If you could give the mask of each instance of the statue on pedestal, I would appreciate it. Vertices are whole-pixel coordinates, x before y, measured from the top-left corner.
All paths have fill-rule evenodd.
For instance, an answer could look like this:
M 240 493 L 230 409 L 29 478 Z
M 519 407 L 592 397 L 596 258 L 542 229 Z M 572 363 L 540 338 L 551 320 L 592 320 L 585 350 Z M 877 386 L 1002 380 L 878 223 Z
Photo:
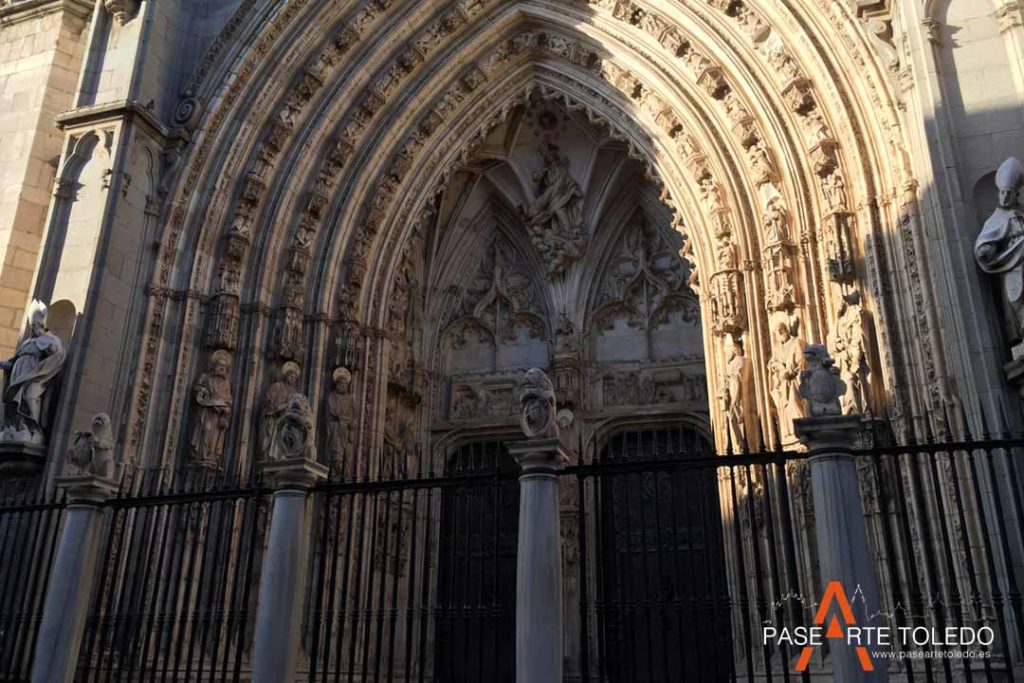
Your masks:
M 783 445 L 795 443 L 794 420 L 806 416 L 800 399 L 798 386 L 804 361 L 804 343 L 799 337 L 799 318 L 780 312 L 773 316 L 771 326 L 774 344 L 773 354 L 768 364 L 770 379 L 770 391 L 779 421 L 780 435 Z
M 47 307 L 36 299 L 30 306 L 28 316 L 29 328 L 26 336 L 19 344 L 13 357 L 6 361 L 0 361 L 0 367 L 7 373 L 3 394 L 4 413 L 3 427 L 0 431 L 0 442 L 17 442 L 42 446 L 45 442 L 44 425 L 44 401 L 50 383 L 62 369 L 66 354 L 61 340 L 46 328 Z
M 316 461 L 313 414 L 311 406 L 307 398 L 302 393 L 293 393 L 289 398 L 284 409 L 278 418 L 272 441 L 266 454 L 267 461 L 283 461 L 303 458 L 312 461 Z
M 745 356 L 741 339 L 728 335 L 725 348 L 725 356 L 726 366 L 721 388 L 718 395 L 721 409 L 725 417 L 728 430 L 729 440 L 733 449 L 739 451 L 748 445 L 746 423 L 747 388 L 750 384 L 751 374 L 751 364 Z
M 833 416 L 842 415 L 840 397 L 845 395 L 847 388 L 826 347 L 820 344 L 806 345 L 804 352 L 807 368 L 800 374 L 800 396 L 807 401 L 810 417 Z
M 525 377 L 520 385 L 521 427 L 525 436 L 530 439 L 558 438 L 559 432 L 557 420 L 555 389 L 550 379 L 541 369 L 533 368 L 527 372 Z
M 260 452 L 263 456 L 267 456 L 278 427 L 278 420 L 285 411 L 292 396 L 297 392 L 300 369 L 297 363 L 288 360 L 281 367 L 278 381 L 274 382 L 268 389 L 264 397 L 261 410 L 260 431 Z
M 995 178 L 999 191 L 998 206 L 986 223 L 975 244 L 975 254 L 978 265 L 984 272 L 1001 277 L 1003 301 L 1009 328 L 1007 332 L 1010 344 L 1015 346 L 1024 340 L 1024 209 L 1021 205 L 1019 193 L 1024 181 L 1024 166 L 1017 158 L 1009 158 L 1001 165 Z
M 583 224 L 583 196 L 581 188 L 569 173 L 569 160 L 558 147 L 549 143 L 543 153 L 544 169 L 534 174 L 533 179 L 538 187 L 538 197 L 530 207 L 520 207 L 520 214 L 526 225 L 531 240 L 546 264 L 550 275 L 555 276 L 561 274 L 582 256 L 585 245 L 586 235 Z
M 351 372 L 343 367 L 338 367 L 333 374 L 334 387 L 328 398 L 328 427 L 327 446 L 330 459 L 330 465 L 336 473 L 343 473 L 351 455 L 355 416 L 355 405 L 351 390 L 352 378 Z
M 115 479 L 117 466 L 114 454 L 115 440 L 112 432 L 110 416 L 105 413 L 100 413 L 92 418 L 92 431 L 76 431 L 71 448 L 67 457 L 69 469 L 77 470 L 79 474 L 96 476 L 109 480 Z
M 854 290 L 843 296 L 844 303 L 840 310 L 835 329 L 829 340 L 835 355 L 835 363 L 846 386 L 846 390 L 841 399 L 844 414 L 861 414 L 870 413 L 870 370 L 868 349 L 869 339 L 869 324 L 868 315 L 862 306 L 860 291 Z
M 207 372 L 201 375 L 194 385 L 194 401 L 196 405 L 195 420 L 188 445 L 189 454 L 192 464 L 206 467 L 218 465 L 224 451 L 226 432 L 230 421 L 233 401 L 229 376 L 232 362 L 231 354 L 222 349 L 212 352 Z

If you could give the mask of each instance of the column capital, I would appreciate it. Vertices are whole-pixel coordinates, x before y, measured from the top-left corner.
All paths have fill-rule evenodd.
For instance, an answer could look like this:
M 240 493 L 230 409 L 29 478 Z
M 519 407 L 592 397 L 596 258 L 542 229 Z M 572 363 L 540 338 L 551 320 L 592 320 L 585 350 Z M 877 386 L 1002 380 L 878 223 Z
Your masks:
M 82 475 L 66 476 L 56 479 L 56 484 L 58 488 L 66 492 L 68 504 L 99 505 L 114 497 L 121 486 L 117 481 L 93 475 Z
M 859 436 L 863 430 L 863 416 L 858 414 L 851 415 L 827 415 L 794 419 L 794 430 L 796 435 L 809 450 L 812 456 L 816 454 L 823 455 L 849 452 L 858 441 Z
M 513 443 L 508 445 L 508 452 L 517 462 L 520 466 L 523 474 L 540 473 L 556 473 L 564 468 L 569 462 L 569 454 L 559 438 L 546 438 L 542 439 L 532 439 Z
M 307 458 L 295 458 L 283 460 L 266 461 L 261 464 L 262 470 L 271 485 L 275 490 L 300 489 L 307 489 L 327 479 L 328 471 L 326 466 Z

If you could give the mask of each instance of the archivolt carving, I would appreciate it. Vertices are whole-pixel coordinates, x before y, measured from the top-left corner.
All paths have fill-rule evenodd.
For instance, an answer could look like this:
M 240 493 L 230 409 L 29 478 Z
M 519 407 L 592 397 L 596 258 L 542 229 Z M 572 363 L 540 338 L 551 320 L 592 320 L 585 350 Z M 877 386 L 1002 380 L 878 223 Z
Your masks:
M 376 199 L 363 209 L 357 201 L 352 210 L 363 212 L 346 263 L 345 284 L 362 283 L 369 249 L 392 246 L 400 232 L 390 233 L 380 246 L 373 243 L 401 185 L 428 140 L 441 126 L 450 125 L 457 110 L 495 74 L 496 64 L 531 50 L 559 56 L 581 69 L 603 74 L 647 114 L 659 130 L 678 147 L 680 165 L 696 180 L 708 180 L 732 191 L 734 184 L 720 172 L 716 173 L 672 106 L 632 74 L 612 68 L 596 52 L 548 31 L 556 39 L 551 46 L 530 43 L 537 34 L 514 37 L 502 49 L 466 69 L 457 85 L 439 98 L 437 106 L 423 115 L 412 134 L 396 150 L 379 183 L 367 183 Z M 259 209 L 267 190 L 268 173 L 293 135 L 289 127 L 300 121 L 324 83 L 331 82 L 346 53 L 395 3 L 387 1 L 354 8 L 333 66 L 329 50 L 313 56 L 267 129 L 238 193 L 217 269 L 217 288 L 207 320 L 207 344 L 214 348 L 235 348 L 241 307 L 241 283 L 248 261 Z M 373 118 L 428 57 L 435 35 L 447 39 L 494 3 L 460 2 L 416 38 L 395 62 L 395 69 L 374 69 L 383 77 L 355 100 L 360 104 L 344 124 L 337 146 L 311 184 L 282 274 L 285 295 L 276 316 L 273 335 L 281 357 L 295 357 L 301 347 L 301 312 L 312 304 L 304 301 L 310 249 L 324 216 L 332 215 L 330 199 Z M 790 110 L 806 122 L 801 127 L 811 168 L 823 179 L 819 195 L 830 216 L 847 216 L 823 239 L 825 263 L 839 262 L 833 279 L 850 278 L 846 248 L 856 227 L 851 213 L 838 210 L 837 179 L 862 177 L 862 172 L 841 172 L 842 160 L 824 111 L 820 109 L 810 81 L 778 45 L 778 35 L 763 17 L 740 1 L 707 0 L 736 24 L 762 54 L 771 48 Z M 793 195 L 782 192 L 778 157 L 751 119 L 752 108 L 728 82 L 728 72 L 696 50 L 669 21 L 633 3 L 600 1 L 597 5 L 655 37 L 691 74 L 695 84 L 718 104 L 746 158 L 742 162 L 756 182 L 776 187 L 783 202 Z M 266 55 L 284 29 L 308 4 L 296 1 L 280 12 L 242 60 L 231 67 L 235 77 L 206 119 L 177 197 L 189 197 L 204 174 L 223 173 L 223 177 L 239 176 L 238 171 L 221 172 L 214 145 L 224 144 L 220 134 L 248 87 L 261 57 Z M 190 207 L 181 199 L 173 206 L 150 311 L 149 335 L 142 361 L 140 386 L 149 390 L 164 317 L 174 252 L 179 249 L 186 220 L 218 225 L 225 198 L 215 196 L 204 215 L 189 216 Z M 708 265 L 712 254 L 721 256 L 720 266 L 755 257 L 740 232 L 743 222 L 735 205 L 716 217 L 713 245 L 697 246 Z M 337 286 L 339 317 L 354 323 L 358 317 L 359 287 Z M 709 283 L 716 277 L 740 298 L 744 290 L 740 270 L 724 267 L 705 278 Z M 149 403 L 144 398 L 136 404 L 137 420 L 143 416 Z M 184 322 L 195 316 L 198 302 L 191 301 Z M 199 267 L 185 277 L 203 278 L 205 270 Z M 419 160 L 419 171 L 429 170 L 433 161 Z M 820 4 L 831 19 L 837 16 L 824 0 Z M 187 359 L 192 350 L 185 343 L 179 358 Z M 799 208 L 783 205 L 782 210 L 798 216 Z M 743 302 L 729 308 L 743 312 Z M 374 299 L 384 296 L 378 286 Z

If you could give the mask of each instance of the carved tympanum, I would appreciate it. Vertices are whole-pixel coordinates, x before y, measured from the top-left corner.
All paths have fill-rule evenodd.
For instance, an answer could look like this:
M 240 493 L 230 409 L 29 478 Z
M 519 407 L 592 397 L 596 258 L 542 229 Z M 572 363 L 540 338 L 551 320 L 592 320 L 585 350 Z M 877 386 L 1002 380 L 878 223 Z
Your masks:
M 547 266 L 549 274 L 554 277 L 563 273 L 582 256 L 586 243 L 586 234 L 583 224 L 583 194 L 579 184 L 570 176 L 568 159 L 556 145 L 548 144 L 543 153 L 544 169 L 534 174 L 533 179 L 538 187 L 538 198 L 528 207 L 520 207 L 520 213 L 527 226 L 531 241 Z

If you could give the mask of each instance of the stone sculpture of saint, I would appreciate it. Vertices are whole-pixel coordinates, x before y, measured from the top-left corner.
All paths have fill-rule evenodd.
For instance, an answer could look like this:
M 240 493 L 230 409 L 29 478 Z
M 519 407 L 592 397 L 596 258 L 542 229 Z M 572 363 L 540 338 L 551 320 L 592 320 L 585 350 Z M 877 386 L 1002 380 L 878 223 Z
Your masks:
M 799 337 L 799 318 L 781 312 L 772 317 L 773 354 L 768 366 L 770 381 L 770 391 L 779 421 L 780 436 L 784 445 L 795 442 L 794 419 L 805 417 L 803 403 L 799 394 L 800 374 L 804 368 L 804 343 Z
M 194 385 L 193 393 L 196 410 L 195 421 L 189 441 L 189 454 L 193 463 L 206 466 L 218 464 L 223 455 L 226 433 L 230 421 L 233 402 L 229 377 L 232 360 L 231 356 L 226 350 L 217 350 L 211 356 L 207 372 L 201 375 Z
M 846 390 L 841 399 L 843 412 L 847 414 L 858 414 L 870 412 L 869 392 L 870 371 L 868 349 L 869 321 L 862 305 L 860 291 L 854 290 L 844 296 L 844 301 L 835 330 L 830 339 L 830 345 L 834 352 L 835 363 L 846 386 Z
M 11 360 L 0 362 L 0 367 L 8 374 L 3 393 L 4 411 L 4 436 L 13 433 L 16 439 L 42 444 L 44 440 L 43 429 L 43 401 L 49 385 L 63 367 L 66 355 L 61 340 L 46 328 L 47 307 L 38 301 L 33 301 L 28 314 L 29 327 L 27 335 L 17 348 Z
M 745 356 L 741 340 L 729 336 L 726 345 L 726 367 L 719 395 L 720 406 L 727 423 L 729 438 L 733 448 L 741 451 L 747 443 L 747 438 L 745 422 L 746 418 L 746 397 L 751 375 L 750 362 Z
M 352 378 L 350 371 L 343 367 L 338 367 L 333 374 L 333 389 L 328 398 L 328 421 L 327 446 L 332 468 L 339 473 L 343 473 L 351 457 L 352 443 L 355 415 L 355 405 L 351 390 Z
M 281 367 L 278 380 L 271 385 L 264 396 L 261 408 L 260 427 L 260 453 L 266 458 L 277 431 L 279 419 L 284 413 L 292 396 L 297 393 L 300 370 L 299 366 L 293 361 L 287 361 Z
M 986 273 L 1000 277 L 1002 281 L 1002 296 L 1009 325 L 1008 333 L 1010 345 L 1016 345 L 1024 339 L 1024 209 L 1021 205 L 1019 195 L 1024 179 L 1024 166 L 1017 158 L 1010 158 L 1001 165 L 995 178 L 999 191 L 998 206 L 985 224 L 975 243 L 975 254 L 978 265 Z
M 533 179 L 538 187 L 538 197 L 532 205 L 519 210 L 526 225 L 532 242 L 548 265 L 549 274 L 556 275 L 563 272 L 582 255 L 586 237 L 583 225 L 583 194 L 579 185 L 570 175 L 568 158 L 563 155 L 557 146 L 548 144 L 543 154 L 544 169 L 534 174 Z
M 304 395 L 296 392 L 289 396 L 284 409 L 277 419 L 277 427 L 265 456 L 268 461 L 281 461 L 297 459 L 316 460 L 316 454 L 313 415 L 310 403 Z

